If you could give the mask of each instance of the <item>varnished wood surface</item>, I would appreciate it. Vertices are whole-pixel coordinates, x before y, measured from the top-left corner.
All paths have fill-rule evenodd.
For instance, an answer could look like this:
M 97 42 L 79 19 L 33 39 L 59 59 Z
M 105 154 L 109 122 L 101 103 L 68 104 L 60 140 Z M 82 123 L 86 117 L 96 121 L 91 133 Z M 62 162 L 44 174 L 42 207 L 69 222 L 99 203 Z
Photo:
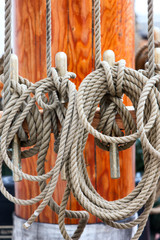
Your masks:
M 76 81 L 75 81 L 77 88 L 82 80 L 87 74 L 91 72 L 93 68 L 92 61 L 92 0 L 69 0 L 68 3 L 69 3 L 68 7 L 69 11 L 68 44 L 68 69 L 76 73 L 77 75 Z M 90 176 L 94 176 L 95 172 L 95 164 L 94 159 L 95 153 L 94 144 L 94 140 L 92 136 L 89 136 L 86 146 L 84 154 L 86 158 L 87 169 Z M 72 195 L 71 196 L 70 207 L 72 210 L 77 209 L 82 209 Z M 95 222 L 96 218 L 90 215 L 90 222 Z M 92 184 L 95 186 L 95 178 L 91 177 Z M 71 222 L 73 223 L 77 223 L 77 219 Z
M 83 78 L 94 69 L 94 56 L 93 41 L 94 37 L 92 29 L 93 26 L 92 21 L 93 16 L 92 11 L 92 0 L 52 0 L 52 45 L 53 67 L 55 53 L 59 51 L 63 51 L 67 53 L 68 59 L 68 70 L 76 73 L 78 77 L 74 81 L 77 87 L 78 87 Z M 14 10 L 13 9 L 14 20 L 14 52 L 18 55 L 19 63 L 20 75 L 27 78 L 31 81 L 34 82 L 46 77 L 46 67 L 45 46 L 46 42 L 45 13 L 45 1 L 41 0 L 31 1 L 33 0 L 13 0 Z M 127 66 L 133 67 L 134 55 L 134 29 L 133 6 L 133 1 L 121 0 L 101 0 L 102 24 L 102 52 L 108 49 L 114 50 L 118 59 L 123 58 L 127 60 Z M 103 197 L 109 200 L 117 199 L 126 195 L 134 188 L 134 149 L 127 150 L 120 154 L 121 179 L 117 180 L 111 180 L 109 170 L 109 159 L 108 154 L 96 147 L 92 136 L 89 136 L 85 151 L 85 155 L 88 173 L 94 186 Z M 35 196 L 39 191 L 39 186 L 35 183 L 30 183 L 24 180 L 16 185 L 16 196 L 26 199 Z M 47 206 L 45 210 L 39 217 L 37 221 L 53 223 L 57 223 L 57 216 Z M 32 174 L 36 174 L 36 156 L 33 159 L 22 159 L 22 167 L 23 171 Z M 16 206 L 16 214 L 21 217 L 27 219 L 36 208 L 37 204 L 33 206 L 22 207 Z M 53 152 L 53 136 L 51 136 L 52 140 L 49 149 L 47 157 L 47 162 L 45 163 L 46 171 L 49 171 L 54 165 L 56 156 Z M 59 180 L 54 198 L 59 205 L 66 183 Z M 79 209 L 79 206 L 72 196 L 68 204 L 68 209 Z M 90 224 L 96 221 L 95 217 L 90 217 Z M 125 103 L 131 103 L 125 98 Z M 66 223 L 71 223 L 70 220 L 66 220 Z

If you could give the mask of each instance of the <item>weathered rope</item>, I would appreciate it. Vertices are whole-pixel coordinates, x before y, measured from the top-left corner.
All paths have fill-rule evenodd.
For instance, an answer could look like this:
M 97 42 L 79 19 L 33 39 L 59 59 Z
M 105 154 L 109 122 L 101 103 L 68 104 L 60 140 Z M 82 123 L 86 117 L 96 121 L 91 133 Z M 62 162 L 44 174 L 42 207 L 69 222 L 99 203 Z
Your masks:
M 100 67 L 101 59 L 101 33 L 100 16 L 100 1 L 94 0 L 94 16 L 95 14 L 94 18 L 95 24 L 94 22 L 95 28 L 95 67 L 96 69 Z
M 80 85 L 78 92 L 76 92 L 75 85 L 68 79 L 76 77 L 74 73 L 67 72 L 64 77 L 59 77 L 55 68 L 51 68 L 51 56 L 50 47 L 48 48 L 47 73 L 48 77 L 33 84 L 26 79 L 19 77 L 18 83 L 10 79 L 10 89 L 11 99 L 7 104 L 0 123 L 0 133 L 1 137 L 0 154 L 0 171 L 2 171 L 2 166 L 3 162 L 17 175 L 29 181 L 36 181 L 40 184 L 41 193 L 37 196 L 31 199 L 25 200 L 14 197 L 5 189 L 2 179 L 2 175 L 0 173 L 0 189 L 6 198 L 17 204 L 26 205 L 30 205 L 42 201 L 35 211 L 31 216 L 26 223 L 24 227 L 28 228 L 48 204 L 58 215 L 60 230 L 65 240 L 79 239 L 88 220 L 88 213 L 85 211 L 70 211 L 66 210 L 66 205 L 71 191 L 80 204 L 88 211 L 109 225 L 116 228 L 130 228 L 136 225 L 139 225 L 138 231 L 132 239 L 138 239 L 142 232 L 155 199 L 156 187 L 160 174 L 160 165 L 159 161 L 160 153 L 160 141 L 159 137 L 160 131 L 160 94 L 155 86 L 160 80 L 160 75 L 152 76 L 155 68 L 160 68 L 153 63 L 154 70 L 148 66 L 145 71 L 138 72 L 134 70 L 125 67 L 125 61 L 122 60 L 110 67 L 106 62 L 101 62 L 100 31 L 100 2 L 95 0 L 95 30 L 95 34 L 98 41 L 96 49 L 96 70 L 87 76 Z M 111 202 L 107 201 L 98 194 L 92 185 L 87 172 L 83 153 L 89 132 L 96 138 L 97 144 L 104 149 L 108 150 L 110 142 L 118 144 L 119 151 L 125 149 L 132 145 L 139 136 L 141 139 L 144 157 L 145 172 L 141 181 L 135 189 L 127 197 Z M 22 150 L 21 154 L 23 159 L 38 154 L 37 167 L 37 177 L 23 172 L 13 165 L 9 148 L 12 141 L 17 132 L 23 147 L 30 146 L 29 150 Z M 66 169 L 67 186 L 60 206 L 53 200 L 52 196 L 56 186 L 60 172 L 65 162 Z M 57 157 L 55 165 L 49 172 L 45 172 L 44 166 L 50 139 L 51 129 L 53 129 L 56 141 L 56 147 Z M 80 219 L 79 224 L 71 238 L 66 231 L 64 222 L 66 217 Z M 126 94 L 131 100 L 135 109 L 137 118 L 137 125 L 133 120 L 131 115 L 121 101 L 122 94 Z M 100 104 L 101 119 L 97 129 L 94 129 L 91 124 L 93 120 L 98 104 Z M 116 222 L 131 216 L 143 207 L 144 205 L 144 211 L 136 220 L 125 223 Z M 125 129 L 125 134 L 120 130 L 115 120 L 115 116 L 117 112 L 121 115 Z M 47 35 L 48 43 L 51 42 L 50 33 L 50 8 L 47 14 Z M 28 127 L 28 133 L 25 132 L 21 126 L 25 119 Z M 61 101 L 62 94 L 68 105 L 67 109 Z M 38 109 L 38 106 L 43 107 L 43 118 Z M 58 120 L 61 126 L 61 130 L 58 130 Z M 5 77 L 1 76 L 2 82 L 6 81 Z M 47 10 L 50 5 L 49 1 L 47 1 Z M 113 130 L 115 137 L 110 137 Z M 50 98 L 45 98 L 47 92 Z M 45 181 L 50 178 L 48 185 Z M 150 32 L 152 36 L 152 29 Z
M 4 80 L 5 78 L 3 89 L 3 95 L 4 93 L 3 100 L 3 108 L 5 108 L 5 107 L 8 102 L 10 98 L 10 66 L 11 48 L 11 0 L 5 0 L 5 45 L 4 62 Z
M 105 221 L 110 225 L 115 227 L 122 226 L 132 226 L 138 222 L 140 227 L 144 223 L 146 215 L 141 223 L 142 217 L 140 221 L 136 220 L 132 225 L 131 223 L 124 225 L 125 224 L 120 225 L 109 221 L 114 220 L 120 220 L 123 214 L 128 214 L 124 217 L 130 216 L 134 213 L 132 207 L 136 209 L 140 209 L 142 204 L 147 201 L 148 204 L 151 204 L 150 195 L 151 197 L 152 192 L 151 188 L 155 190 L 155 185 L 151 187 L 151 182 L 155 184 L 159 178 L 159 174 L 157 170 L 160 166 L 153 166 L 153 159 L 149 160 L 150 155 L 148 157 L 146 153 L 145 142 L 143 148 L 144 152 L 145 170 L 146 171 L 144 175 L 141 183 L 135 189 L 132 193 L 125 198 L 118 201 L 108 203 L 103 205 L 101 201 L 98 201 L 98 197 L 93 195 L 89 195 L 89 191 L 84 191 L 84 185 L 83 187 L 84 197 L 78 186 L 81 180 L 79 179 L 75 180 L 74 186 L 70 185 L 75 189 L 71 191 L 79 195 L 78 199 L 85 209 L 97 216 Z M 80 123 L 84 126 L 85 129 L 81 130 L 81 126 L 79 127 L 79 131 L 84 131 L 85 136 L 85 131 L 91 133 L 94 137 L 98 138 L 102 142 L 106 143 L 110 143 L 125 144 L 134 141 L 138 137 L 136 132 L 131 135 L 119 138 L 115 137 L 111 137 L 104 135 L 93 128 L 89 123 L 92 122 L 96 107 L 100 99 L 99 100 L 98 96 L 102 99 L 103 94 L 106 95 L 105 86 L 110 84 L 105 82 L 106 78 L 102 68 L 101 70 L 95 72 L 94 75 L 91 74 L 85 78 L 85 79 L 82 83 L 78 92 L 77 102 L 77 106 L 80 119 Z M 131 99 L 137 113 L 137 117 L 141 110 L 137 111 L 138 102 L 141 92 L 140 88 L 146 83 L 147 79 L 142 75 L 140 75 L 136 72 L 130 69 L 125 68 L 125 72 L 123 82 L 123 92 Z M 145 122 L 149 121 L 146 126 L 146 130 L 147 132 L 155 121 L 157 109 L 157 106 L 150 106 L 150 100 L 147 105 L 147 110 L 150 112 L 143 111 L 145 118 Z M 77 174 L 72 167 L 72 163 L 69 168 L 73 176 L 77 176 Z M 105 213 L 105 209 L 99 210 L 100 206 L 107 206 L 106 218 L 104 217 Z M 95 102 L 93 100 L 93 96 L 91 97 L 90 90 L 97 94 L 94 95 Z M 153 94 L 151 101 L 155 103 L 155 95 Z M 88 101 L 91 99 L 94 104 L 94 108 Z M 148 207 L 146 204 L 145 214 L 150 213 L 146 209 Z M 153 167 L 149 174 L 148 169 L 150 171 L 147 167 L 151 167 Z M 78 143 L 73 142 L 80 147 L 80 139 Z M 155 181 L 155 169 L 157 173 L 156 182 Z M 111 211 L 113 207 L 114 211 L 110 215 L 110 209 Z M 88 100 L 87 103 L 85 101 L 86 95 Z M 114 96 L 110 96 L 113 102 Z M 85 198 L 89 198 L 88 206 L 87 203 L 87 199 Z M 98 95 L 98 88 L 99 90 L 101 94 Z M 115 83 L 117 77 L 115 73 L 115 79 Z M 122 101 L 116 97 L 117 101 Z M 148 160 L 151 162 L 148 166 Z M 91 202 L 96 204 L 92 206 Z M 83 151 L 83 146 L 80 150 Z M 109 81 L 109 75 L 107 79 Z M 117 213 L 115 210 L 117 207 Z M 135 205 L 136 201 L 138 203 Z M 137 239 L 136 237 L 132 239 Z M 149 176 L 148 178 L 147 172 Z M 73 158 L 72 161 L 73 164 Z M 153 196 L 152 199 L 153 202 Z
M 50 77 L 51 77 L 51 68 L 52 64 L 51 51 L 51 2 L 50 0 L 46 0 L 46 54 L 47 70 L 47 76 Z
M 122 87 L 121 91 L 127 95 L 132 101 L 136 111 L 138 121 L 137 126 L 139 133 L 136 130 L 135 124 L 130 116 L 128 122 L 130 134 L 120 137 L 111 137 L 108 135 L 104 135 L 93 128 L 90 124 L 92 121 L 98 104 L 106 94 L 111 103 L 107 103 L 106 110 L 115 102 L 117 106 L 117 111 L 122 115 L 122 119 L 128 119 L 129 114 L 126 109 L 121 113 L 122 100 L 118 97 L 110 93 L 111 80 L 115 84 L 117 79 L 119 64 L 115 64 L 110 73 L 106 75 L 107 69 L 103 65 L 85 78 L 80 87 L 77 96 L 74 84 L 68 81 L 67 91 L 69 95 L 69 103 L 62 129 L 58 154 L 55 166 L 50 172 L 37 176 L 25 174 L 18 169 L 14 167 L 7 153 L 8 146 L 24 120 L 31 110 L 35 111 L 36 106 L 35 101 L 40 103 L 39 94 L 43 89 L 47 91 L 59 89 L 60 82 L 49 78 L 40 81 L 35 84 L 28 83 L 28 89 L 23 92 L 16 101 L 15 106 L 12 105 L 10 100 L 7 108 L 10 113 L 8 118 L 4 121 L 6 114 L 2 117 L 0 128 L 1 134 L 1 167 L 3 161 L 17 174 L 25 179 L 33 181 L 44 182 L 48 178 L 52 176 L 51 181 L 44 188 L 40 195 L 30 200 L 21 200 L 11 196 L 5 189 L 3 185 L 2 178 L 0 179 L 1 191 L 8 199 L 18 204 L 27 205 L 40 201 L 43 197 L 43 201 L 27 223 L 26 227 L 31 224 L 49 202 L 55 188 L 59 174 L 64 162 L 66 162 L 66 173 L 68 185 L 76 198 L 84 208 L 111 226 L 121 228 L 128 228 L 139 224 L 139 231 L 133 239 L 137 239 L 140 234 L 147 219 L 150 209 L 153 205 L 156 186 L 159 176 L 159 162 L 157 157 L 160 153 L 154 149 L 159 149 L 159 141 L 156 140 L 160 131 L 159 124 L 160 119 L 158 110 L 160 102 L 160 94 L 154 86 L 159 79 L 159 75 L 149 80 L 143 75 L 131 69 L 125 68 L 122 83 Z M 142 133 L 142 145 L 144 153 L 145 172 L 142 180 L 132 193 L 123 199 L 112 202 L 105 201 L 94 189 L 88 177 L 83 156 L 83 151 L 87 138 L 89 132 L 104 144 L 115 143 L 122 147 L 127 143 L 134 142 Z M 66 203 L 69 190 L 66 191 L 60 210 L 53 201 L 54 209 L 59 215 L 59 221 L 62 233 L 65 239 L 69 239 L 64 227 L 64 207 Z M 34 147 L 26 151 L 22 151 L 22 158 L 31 156 L 39 151 L 41 154 L 44 137 L 43 133 L 39 133 L 40 137 Z M 126 218 L 132 215 L 140 209 L 145 204 L 145 209 L 143 213 L 137 220 L 123 224 L 117 223 L 118 220 Z M 16 84 L 11 80 L 11 85 L 15 92 L 20 92 L 21 86 L 26 80 L 20 78 L 20 83 Z M 31 92 L 34 96 L 27 103 L 23 111 L 24 100 L 27 99 Z M 87 217 L 86 213 L 82 212 L 78 214 L 86 221 Z M 65 217 L 76 215 L 67 211 Z M 39 121 L 43 126 L 43 120 L 39 113 Z M 20 114 L 16 117 L 16 112 L 22 109 Z M 145 132 L 147 132 L 147 139 L 145 139 Z M 106 127 L 109 118 L 106 118 Z M 146 119 L 143 120 L 143 112 Z M 52 106 L 56 107 L 53 101 Z M 44 105 L 46 108 L 51 105 Z M 144 122 L 145 127 L 142 128 Z M 149 140 L 152 145 L 147 142 Z M 112 80 L 110 75 L 112 73 Z
M 150 77 L 154 76 L 154 72 L 155 68 L 154 63 L 155 56 L 154 55 L 154 48 L 159 46 L 160 44 L 158 41 L 154 42 L 154 31 L 153 14 L 153 0 L 148 0 L 148 43 L 141 48 L 136 55 L 136 64 L 143 53 L 146 55 L 143 57 L 147 58 L 148 62 L 148 72 L 149 76 L 147 77 L 152 78 Z M 148 54 L 148 59 L 147 57 Z
M 149 68 L 148 75 L 149 73 L 149 78 L 153 77 L 154 75 L 154 32 L 153 15 L 153 0 L 148 0 L 148 58 Z

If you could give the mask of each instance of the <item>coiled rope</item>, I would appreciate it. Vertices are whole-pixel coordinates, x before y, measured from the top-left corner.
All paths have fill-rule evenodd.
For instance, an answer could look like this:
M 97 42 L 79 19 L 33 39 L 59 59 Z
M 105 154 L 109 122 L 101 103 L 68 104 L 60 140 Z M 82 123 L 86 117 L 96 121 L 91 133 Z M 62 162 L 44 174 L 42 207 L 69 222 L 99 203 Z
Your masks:
M 71 191 L 79 203 L 88 211 L 109 225 L 116 228 L 130 228 L 138 224 L 138 230 L 132 239 L 138 239 L 142 232 L 145 225 L 154 202 L 157 182 L 160 174 L 160 165 L 159 161 L 160 153 L 160 115 L 159 111 L 160 101 L 160 95 L 155 85 L 160 81 L 160 75 L 156 75 L 156 70 L 160 70 L 160 66 L 154 64 L 153 47 L 149 47 L 149 55 L 150 63 L 147 70 L 138 72 L 132 69 L 125 67 L 125 62 L 122 60 L 118 62 L 111 68 L 107 62 L 101 62 L 100 31 L 100 4 L 99 0 L 95 0 L 95 31 L 96 41 L 99 42 L 96 46 L 96 70 L 87 76 L 80 85 L 78 92 L 76 91 L 75 86 L 69 79 L 75 77 L 74 73 L 67 72 L 64 77 L 59 77 L 55 68 L 51 68 L 51 51 L 47 55 L 47 78 L 41 80 L 34 84 L 19 76 L 19 82 L 17 83 L 11 79 L 10 82 L 10 91 L 11 97 L 5 107 L 3 115 L 0 121 L 0 133 L 1 137 L 0 156 L 0 169 L 2 173 L 3 161 L 16 174 L 24 179 L 39 182 L 41 193 L 33 198 L 26 200 L 13 197 L 4 187 L 1 173 L 0 175 L 0 189 L 6 198 L 17 204 L 26 205 L 30 205 L 43 200 L 36 210 L 26 222 L 25 227 L 28 228 L 36 218 L 43 210 L 47 204 L 58 214 L 60 231 L 65 239 L 79 239 L 87 222 L 89 216 L 86 211 L 70 211 L 66 210 L 67 202 Z M 98 194 L 92 185 L 87 173 L 85 161 L 83 154 L 87 138 L 89 133 L 93 135 L 96 139 L 97 144 L 104 149 L 108 150 L 110 143 L 117 143 L 119 151 L 127 148 L 133 144 L 138 137 L 140 136 L 143 150 L 145 170 L 142 180 L 134 190 L 126 197 L 112 202 L 107 201 Z M 37 168 L 37 172 L 38 176 L 29 175 L 13 165 L 9 148 L 12 141 L 16 133 L 18 133 L 22 147 L 30 146 L 30 149 L 21 151 L 22 158 L 28 158 L 38 153 Z M 67 186 L 60 206 L 59 207 L 52 197 L 60 172 L 64 164 L 66 173 L 67 182 Z M 57 153 L 57 159 L 55 165 L 49 172 L 45 173 L 44 164 L 50 140 L 51 129 L 53 129 L 55 140 L 55 150 Z M 71 238 L 66 231 L 64 222 L 66 217 L 73 218 L 80 218 L 80 223 Z M 126 94 L 131 100 L 135 109 L 137 120 L 137 125 L 133 120 L 130 113 L 122 103 L 121 98 L 122 94 Z M 50 1 L 46 0 L 47 8 L 47 43 L 50 47 L 51 35 L 50 26 Z M 96 130 L 91 125 L 99 102 L 101 115 L 100 122 Z M 116 222 L 131 216 L 143 207 L 144 205 L 144 211 L 136 220 L 125 223 Z M 118 127 L 115 120 L 115 116 L 117 112 L 120 114 L 125 128 L 125 135 Z M 153 24 L 153 1 L 149 0 L 149 20 L 149 26 Z M 28 130 L 28 134 L 25 133 L 22 127 L 24 120 L 27 122 Z M 43 108 L 43 118 L 41 115 L 36 104 Z M 68 104 L 67 109 L 61 101 L 62 96 Z M 6 79 L 5 72 L 1 78 L 5 85 Z M 6 0 L 6 7 L 10 9 L 10 0 Z M 150 27 L 149 35 L 152 36 L 154 27 Z M 150 46 L 153 46 L 152 37 L 149 37 Z M 62 127 L 60 131 L 58 129 L 58 120 Z M 113 130 L 115 137 L 110 137 Z M 10 33 L 10 24 L 8 24 L 8 30 Z M 45 181 L 50 178 L 48 185 Z M 49 98 L 45 97 L 48 92 Z

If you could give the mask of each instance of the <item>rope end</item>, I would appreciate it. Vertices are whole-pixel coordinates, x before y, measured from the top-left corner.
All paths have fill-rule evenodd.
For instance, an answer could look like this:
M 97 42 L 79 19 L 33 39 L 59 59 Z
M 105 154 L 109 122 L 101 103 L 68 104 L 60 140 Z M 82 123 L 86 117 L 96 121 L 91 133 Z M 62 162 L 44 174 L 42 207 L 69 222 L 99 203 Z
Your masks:
M 27 231 L 29 229 L 31 225 L 27 222 L 23 224 L 23 226 Z

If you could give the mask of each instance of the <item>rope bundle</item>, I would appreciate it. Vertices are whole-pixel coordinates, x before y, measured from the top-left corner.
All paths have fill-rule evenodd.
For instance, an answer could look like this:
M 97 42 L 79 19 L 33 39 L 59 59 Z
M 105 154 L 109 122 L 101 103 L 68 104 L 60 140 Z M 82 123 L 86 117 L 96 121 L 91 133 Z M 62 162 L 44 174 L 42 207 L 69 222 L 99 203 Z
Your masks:
M 44 79 L 34 84 L 20 77 L 18 85 L 12 79 L 11 86 L 17 94 L 13 94 L 8 104 L 0 122 L 1 144 L 1 162 L 0 167 L 2 168 L 3 160 L 13 172 L 25 179 L 32 181 L 39 181 L 42 192 L 39 195 L 29 200 L 21 200 L 12 196 L 6 191 L 1 178 L 0 183 L 1 192 L 11 201 L 17 204 L 26 205 L 31 205 L 43 199 L 43 201 L 35 212 L 26 224 L 25 226 L 29 227 L 30 225 L 49 202 L 54 211 L 58 213 L 59 209 L 58 205 L 51 199 L 54 190 L 58 179 L 58 177 L 72 143 L 72 135 L 70 135 L 69 130 L 72 118 L 76 93 L 75 85 L 71 81 L 67 81 L 68 78 L 76 77 L 74 73 L 67 73 L 63 80 L 68 86 L 65 87 L 68 100 L 68 106 L 67 111 L 60 102 L 57 102 L 58 96 L 56 95 L 56 91 L 62 89 L 63 91 L 63 84 L 61 84 L 61 78 L 59 78 L 55 69 L 52 69 L 53 77 L 51 78 Z M 7 150 L 14 137 L 15 133 L 18 132 L 22 125 L 24 119 L 26 119 L 29 133 L 28 140 L 23 143 L 23 140 L 21 146 L 33 146 L 31 149 L 22 151 L 22 158 L 30 157 L 38 153 L 37 170 L 38 176 L 34 176 L 21 172 L 18 168 L 13 165 L 7 152 Z M 55 139 L 58 139 L 58 134 L 62 135 L 61 136 L 58 148 L 59 149 L 55 167 L 49 172 L 45 174 L 44 171 L 44 164 L 50 140 L 51 129 L 57 131 L 58 128 L 57 123 L 57 118 L 62 126 L 61 133 L 54 132 Z M 81 233 L 88 219 L 88 214 L 83 212 L 78 212 L 66 211 L 66 216 L 72 218 L 82 218 L 80 223 Z M 35 101 L 43 108 L 43 120 Z M 48 92 L 51 97 L 48 101 L 44 94 Z M 48 185 L 46 186 L 45 180 L 52 177 Z M 32 98 L 30 95 L 31 93 L 35 95 Z M 28 86 L 26 90 L 24 90 L 24 86 Z M 18 137 L 22 136 L 21 132 Z M 53 98 L 54 94 L 57 98 Z M 54 110 L 56 107 L 56 114 Z M 53 102 L 50 102 L 52 98 Z
M 78 94 L 73 83 L 67 80 L 66 89 L 68 100 L 68 107 L 63 118 L 63 105 L 53 97 L 53 102 L 45 98 L 44 93 L 52 90 L 52 95 L 60 89 L 61 81 L 53 68 L 53 77 L 45 79 L 33 84 L 22 78 L 19 79 L 19 85 L 11 81 L 11 86 L 14 91 L 10 101 L 7 106 L 0 123 L 1 143 L 1 156 L 0 167 L 2 167 L 3 160 L 12 171 L 25 179 L 32 181 L 39 181 L 41 188 L 41 194 L 30 200 L 21 200 L 11 196 L 3 186 L 2 177 L 0 179 L 1 192 L 11 201 L 17 204 L 27 205 L 35 203 L 43 199 L 43 201 L 27 223 L 26 227 L 30 225 L 40 213 L 48 203 L 59 215 L 59 222 L 61 231 L 65 239 L 70 239 L 64 228 L 64 217 L 78 217 L 82 218 L 82 228 L 76 230 L 81 232 L 87 221 L 88 217 L 87 213 L 83 212 L 76 213 L 71 211 L 65 211 L 66 204 L 71 190 L 78 201 L 86 210 L 98 217 L 103 221 L 112 226 L 118 228 L 129 228 L 139 224 L 138 231 L 133 239 L 137 239 L 140 235 L 142 231 L 153 203 L 156 189 L 156 185 L 159 177 L 159 169 L 160 165 L 158 160 L 159 154 L 159 139 L 158 141 L 160 119 L 159 114 L 160 94 L 154 85 L 160 80 L 159 74 L 149 80 L 143 75 L 131 69 L 122 67 L 118 62 L 112 69 L 109 65 L 102 63 L 101 67 L 86 77 L 80 86 Z M 121 149 L 126 148 L 126 144 L 133 143 L 140 135 L 144 154 L 145 172 L 141 182 L 127 197 L 113 202 L 109 202 L 100 197 L 93 187 L 88 177 L 83 156 L 83 152 L 87 138 L 89 132 L 104 145 L 111 143 L 117 143 Z M 23 173 L 18 168 L 14 167 L 7 153 L 7 150 L 15 134 L 21 127 L 25 118 L 27 122 L 29 131 L 29 140 L 25 142 L 22 146 L 34 145 L 31 149 L 22 151 L 22 158 L 33 156 L 39 152 L 37 164 L 37 172 L 39 176 L 34 176 Z M 124 121 L 124 126 L 128 123 L 126 132 L 126 136 L 116 137 L 111 137 L 95 130 L 91 125 L 98 103 L 107 95 L 107 105 L 108 109 L 112 109 L 112 102 L 117 105 L 117 110 Z M 44 174 L 44 163 L 48 148 L 52 124 L 55 121 L 53 113 L 55 109 L 62 125 L 61 135 L 58 154 L 55 166 L 50 172 Z M 66 175 L 68 183 L 60 209 L 51 198 L 53 193 L 62 167 L 65 161 L 66 167 Z M 117 96 L 115 89 L 117 78 L 121 79 L 119 92 L 124 93 L 130 98 L 135 108 L 137 119 L 137 126 L 138 132 L 129 112 L 123 105 L 120 96 Z M 126 218 L 132 215 L 145 205 L 144 213 L 137 219 L 128 223 L 117 223 L 116 221 Z M 106 115 L 101 117 L 99 125 L 106 125 L 106 123 L 115 110 L 109 112 L 102 110 Z M 39 112 L 38 108 L 35 104 L 35 100 L 44 110 L 44 120 Z M 64 78 L 74 77 L 73 73 L 68 73 Z M 106 128 L 108 132 L 113 131 L 109 124 Z M 46 185 L 45 180 L 51 176 L 50 182 Z M 37 129 L 37 133 L 33 130 L 29 123 Z M 50 123 L 46 128 L 46 122 Z M 112 126 L 117 125 L 113 121 Z M 27 89 L 23 88 L 27 85 Z M 35 95 L 31 97 L 31 93 Z M 118 136 L 119 130 L 116 133 Z
M 67 72 L 64 77 L 59 77 L 56 70 L 51 67 L 51 55 L 47 47 L 47 70 L 47 78 L 33 84 L 20 76 L 18 84 L 11 79 L 10 83 L 11 87 L 8 95 L 11 95 L 10 101 L 5 104 L 5 109 L 0 124 L 1 145 L 0 150 L 0 168 L 1 172 L 3 161 L 17 175 L 30 181 L 36 181 L 40 184 L 41 193 L 33 198 L 27 200 L 19 199 L 10 195 L 5 188 L 2 181 L 2 176 L 0 173 L 0 189 L 4 196 L 14 203 L 24 205 L 30 205 L 42 201 L 36 210 L 25 224 L 27 229 L 43 210 L 47 204 L 58 214 L 59 220 L 59 226 L 62 234 L 65 239 L 79 239 L 88 220 L 89 214 L 85 211 L 70 211 L 66 210 L 67 202 L 71 191 L 79 203 L 88 211 L 109 225 L 116 228 L 130 228 L 136 225 L 139 225 L 138 231 L 132 239 L 138 239 L 142 232 L 155 199 L 156 185 L 160 175 L 159 171 L 160 167 L 159 159 L 160 155 L 160 115 L 159 111 L 160 105 L 160 94 L 155 85 L 160 81 L 160 75 L 153 76 L 154 69 L 159 70 L 159 66 L 152 64 L 148 66 L 148 70 L 138 72 L 134 70 L 125 67 L 125 62 L 123 59 L 111 67 L 105 62 L 101 62 L 100 36 L 99 5 L 99 1 L 95 0 L 95 6 L 96 32 L 95 36 L 96 46 L 96 70 L 87 76 L 80 85 L 78 92 L 76 91 L 75 86 L 69 79 L 75 77 L 74 73 Z M 111 143 L 117 143 L 119 151 L 130 147 L 139 136 L 141 139 L 144 157 L 145 171 L 142 180 L 134 190 L 126 197 L 113 202 L 109 202 L 102 198 L 96 191 L 92 185 L 87 173 L 85 161 L 83 153 L 89 132 L 95 137 L 97 145 L 108 151 Z M 37 168 L 38 177 L 24 173 L 11 162 L 10 145 L 16 133 L 18 133 L 22 147 L 31 147 L 27 150 L 22 150 L 22 158 L 28 158 L 38 153 Z M 60 172 L 65 163 L 67 186 L 60 206 L 59 207 L 52 197 L 56 186 Z M 55 137 L 55 150 L 57 153 L 57 159 L 55 165 L 49 172 L 45 173 L 44 164 L 49 144 L 52 129 Z M 80 218 L 79 225 L 71 238 L 66 231 L 64 221 L 66 217 L 69 218 Z M 121 98 L 122 94 L 126 94 L 132 102 L 136 112 L 137 124 L 133 120 L 130 113 L 122 103 Z M 91 126 L 98 104 L 100 104 L 101 119 L 96 130 Z M 125 223 L 116 222 L 131 216 L 143 207 L 144 205 L 144 211 L 136 220 Z M 125 129 L 125 134 L 119 129 L 115 119 L 116 112 L 120 113 Z M 47 24 L 50 24 L 50 9 L 49 1 L 47 0 Z M 25 119 L 28 127 L 28 133 L 25 132 L 22 125 Z M 49 44 L 51 39 L 49 26 L 47 32 L 47 40 Z M 38 106 L 43 109 L 43 116 L 39 113 Z M 110 137 L 113 131 L 116 137 Z M 5 82 L 6 76 L 0 78 Z M 58 129 L 59 122 L 61 126 L 60 132 Z M 151 52 L 153 43 L 148 50 Z M 48 185 L 45 181 L 50 178 Z M 66 109 L 65 105 L 66 101 L 68 105 Z M 154 59 L 152 55 L 150 59 Z

